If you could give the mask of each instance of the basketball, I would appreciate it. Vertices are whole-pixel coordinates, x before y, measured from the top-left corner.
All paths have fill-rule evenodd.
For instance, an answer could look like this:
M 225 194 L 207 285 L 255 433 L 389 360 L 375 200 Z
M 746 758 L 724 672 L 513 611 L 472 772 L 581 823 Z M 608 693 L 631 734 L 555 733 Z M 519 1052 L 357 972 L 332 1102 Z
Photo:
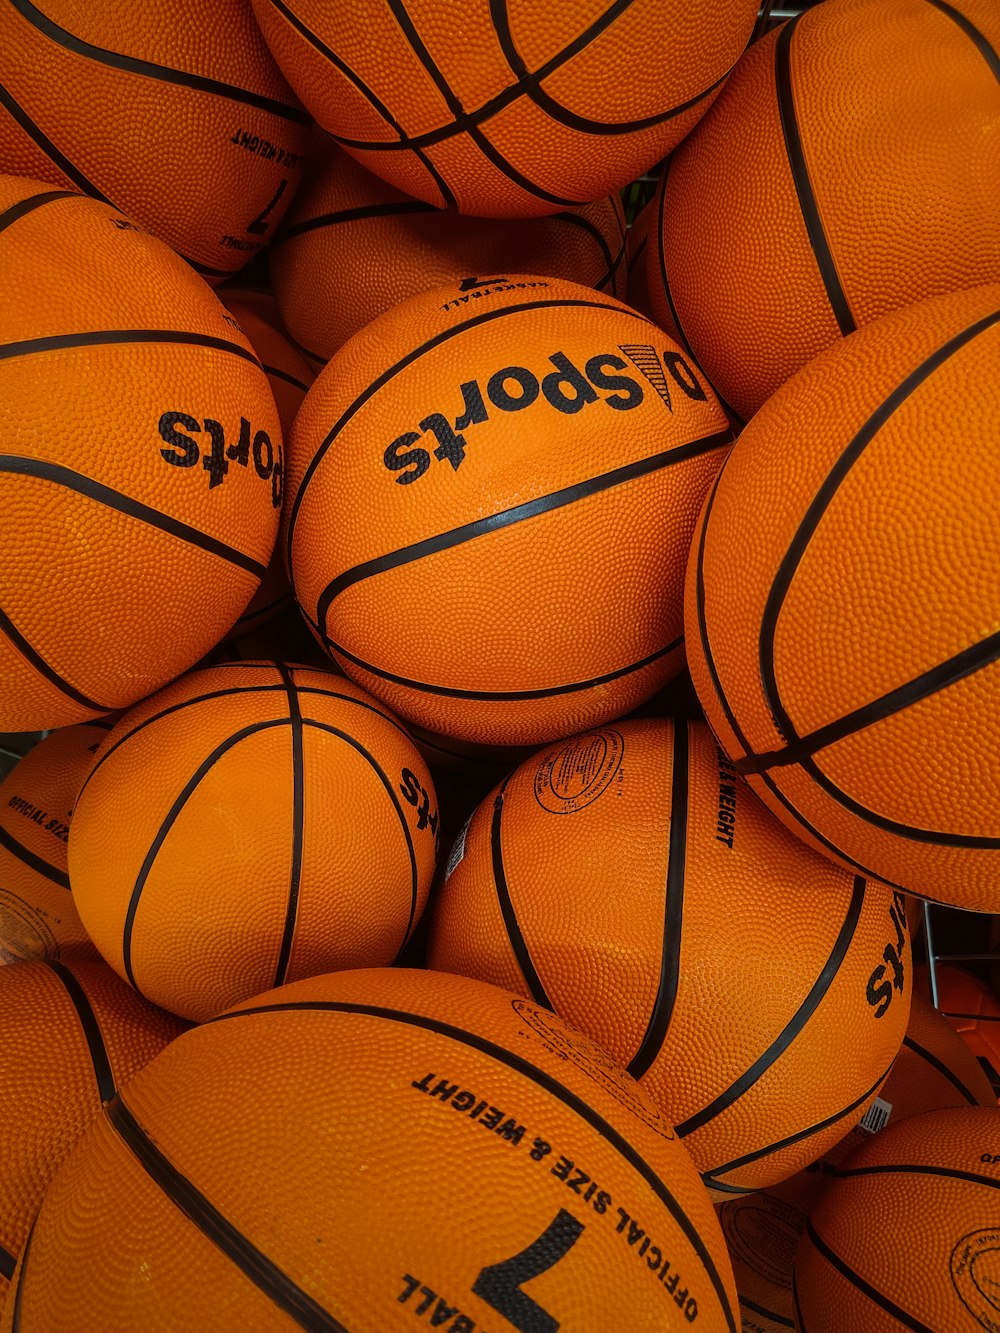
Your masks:
M 127 707 L 191 666 L 224 636 L 256 591 L 274 546 L 282 491 L 282 439 L 273 395 L 249 343 L 206 284 L 173 252 L 105 204 L 29 181 L 0 177 L 0 265 L 6 284 L 0 318 L 0 413 L 5 451 L 0 458 L 0 545 L 7 554 L 0 577 L 0 730 L 26 731 L 56 728 Z
M 10 1279 L 48 1185 L 81 1134 L 125 1083 L 187 1025 L 143 1001 L 98 958 L 69 960 L 27 961 L 0 968 L 0 1032 L 4 1053 L 0 1065 L 0 1239 L 0 1312 L 4 1305 Z
M 905 1033 L 912 986 L 909 943 L 901 895 L 838 868 L 800 843 L 760 804 L 717 749 L 706 725 L 650 718 L 627 720 L 547 747 L 520 766 L 483 800 L 453 846 L 431 923 L 428 964 L 508 988 L 552 1010 L 606 1049 L 644 1088 L 675 1128 L 717 1199 L 781 1181 L 823 1154 L 859 1120 L 888 1073 Z
M 888 312 L 934 295 L 1000 281 L 1000 145 L 996 131 L 1000 118 L 1000 13 L 994 0 L 961 0 L 956 4 L 906 0 L 826 0 L 776 28 L 747 51 L 708 113 L 670 159 L 661 177 L 646 264 L 651 314 L 704 370 L 722 399 L 748 420 L 783 382 L 831 343 Z
M 582 6 L 571 0 L 540 6 L 521 0 L 498 5 L 479 0 L 458 10 L 444 0 L 398 0 L 376 9 L 360 0 L 334 7 L 317 0 L 254 0 L 254 10 L 277 64 L 315 120 L 368 169 L 411 196 L 437 206 L 491 217 L 538 216 L 587 203 L 609 194 L 664 157 L 705 113 L 751 36 L 758 9 L 756 0 L 713 0 L 693 8 L 677 0 Z
M 264 662 L 219 665 L 190 673 L 125 715 L 107 736 L 76 805 L 69 864 L 73 897 L 85 927 L 106 961 L 147 999 L 196 1023 L 272 986 L 335 969 L 390 964 L 418 923 L 434 872 L 439 819 L 433 781 L 419 752 L 399 722 L 349 681 L 306 668 Z
M 65 1293 L 86 1290 L 88 1323 L 98 1328 L 164 1329 L 196 1322 L 204 1328 L 406 1330 L 428 1325 L 451 1330 L 637 1328 L 738 1330 L 734 1287 L 718 1223 L 696 1171 L 666 1120 L 605 1054 L 549 1013 L 468 979 L 388 968 L 314 978 L 263 995 L 183 1035 L 119 1094 L 58 1174 L 39 1215 L 15 1288 L 19 1333 L 76 1333 L 80 1322 Z
M 100 743 L 112 723 L 96 721 L 52 732 L 26 754 L 0 784 L 0 964 L 33 958 L 58 957 L 69 951 L 94 951 L 81 923 L 70 893 L 67 846 L 74 803 Z
M 635 311 L 575 282 L 517 275 L 464 290 L 465 282 L 411 297 L 364 328 L 325 367 L 306 396 L 289 440 L 289 500 L 282 537 L 297 601 L 318 639 L 348 675 L 418 727 L 453 738 L 492 745 L 536 744 L 620 716 L 656 692 L 682 665 L 683 578 L 697 512 L 732 440 L 727 421 L 712 392 L 667 337 Z
M 513 271 L 566 278 L 619 298 L 624 296 L 625 217 L 617 194 L 539 219 L 498 220 L 463 217 L 408 197 L 365 170 L 324 135 L 317 134 L 304 182 L 271 251 L 271 275 L 284 320 L 297 342 L 318 365 L 329 359 L 347 339 L 378 315 L 412 294 L 452 282 L 469 281 L 473 290 L 476 280 Z
M 1000 502 L 1000 379 L 1000 286 L 937 297 L 885 316 L 826 350 L 777 392 L 742 433 L 702 512 L 688 567 L 686 654 L 699 699 L 722 747 L 761 799 L 804 840 L 853 870 L 930 899 L 978 911 L 996 910 L 1000 849 L 995 793 L 1000 776 L 998 588 L 1000 577 L 996 516 Z
M 4 52 L 4 86 L 0 93 L 0 173 L 30 177 L 89 196 L 122 211 L 185 258 L 208 281 L 215 284 L 249 260 L 271 236 L 295 191 L 307 142 L 309 119 L 277 70 L 252 15 L 249 0 L 157 0 L 124 19 L 117 0 L 46 0 L 44 7 L 10 0 L 0 6 L 0 47 Z
M 818 1333 L 870 1333 L 874 1329 L 946 1330 L 977 1327 L 989 1328 L 997 1313 L 996 1279 L 998 1241 L 996 1219 L 1000 1156 L 994 1151 L 1000 1129 L 1000 1109 L 975 1106 L 937 1110 L 915 1116 L 887 1130 L 831 1171 L 832 1180 L 811 1216 L 794 1259 L 794 1293 L 797 1326 Z
M 772 1188 L 723 1203 L 717 1208 L 738 1285 L 744 1333 L 778 1333 L 794 1325 L 792 1274 L 794 1253 L 806 1223 L 827 1182 L 826 1166 L 833 1166 L 870 1141 L 871 1137 L 915 1114 L 955 1106 L 996 1106 L 996 1096 L 975 1058 L 928 1001 L 915 991 L 903 1044 L 884 1085 L 859 1124 L 825 1154 L 823 1161 Z
M 1000 1094 L 1000 1001 L 992 987 L 968 969 L 944 963 L 936 965 L 938 1004 L 945 1020 L 957 1034 L 983 1071 L 984 1075 Z M 915 985 L 922 994 L 929 995 L 929 979 L 926 967 L 919 969 Z
M 311 368 L 276 325 L 281 319 L 275 302 L 271 321 L 248 293 L 223 291 L 219 294 L 230 314 L 234 316 L 250 342 L 267 376 L 278 413 L 283 439 L 287 439 L 299 407 L 315 376 Z M 227 637 L 232 640 L 253 633 L 276 616 L 292 608 L 294 602 L 280 547 L 276 545 L 266 572 L 257 590 Z

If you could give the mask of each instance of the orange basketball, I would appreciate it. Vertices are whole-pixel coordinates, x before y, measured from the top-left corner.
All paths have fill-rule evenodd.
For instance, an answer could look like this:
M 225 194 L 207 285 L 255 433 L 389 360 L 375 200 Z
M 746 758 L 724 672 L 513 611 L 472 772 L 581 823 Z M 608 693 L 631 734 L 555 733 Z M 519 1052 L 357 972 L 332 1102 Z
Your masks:
M 514 271 L 566 278 L 618 297 L 624 297 L 625 217 L 617 194 L 540 219 L 495 220 L 463 217 L 410 198 L 365 170 L 324 135 L 318 134 L 310 157 L 307 178 L 275 241 L 269 269 L 284 319 L 297 342 L 317 364 L 327 361 L 347 339 L 378 315 L 412 294 L 449 283 L 465 281 L 470 291 L 484 280 Z
M 936 969 L 939 1007 L 946 1021 L 959 1036 L 993 1085 L 1000 1091 L 1000 1003 L 993 989 L 968 969 L 940 963 Z M 917 972 L 916 983 L 922 994 L 930 995 L 929 980 L 925 966 Z
M 5 278 L 0 317 L 0 545 L 6 554 L 0 576 L 0 730 L 47 730 L 127 706 L 165 684 L 217 643 L 243 610 L 261 579 L 274 544 L 282 491 L 282 441 L 274 399 L 250 344 L 204 282 L 175 253 L 104 204 L 25 180 L 0 177 L 0 266 Z
M 273 62 L 246 0 L 148 0 L 124 13 L 117 0 L 46 0 L 42 7 L 25 0 L 9 0 L 0 6 L 0 48 L 4 53 L 3 87 L 0 91 L 0 173 L 27 176 L 88 195 L 121 210 L 180 254 L 206 279 L 217 282 L 245 263 L 270 238 L 297 186 L 310 123 Z
M 825 0 L 773 31 L 747 51 L 710 111 L 670 159 L 658 190 L 646 271 L 652 315 L 704 370 L 723 399 L 745 418 L 825 346 L 892 310 L 927 297 L 1000 280 L 1000 11 L 995 0 Z
M 408 941 L 420 917 L 435 868 L 438 815 L 433 782 L 421 755 L 397 720 L 352 683 L 308 668 L 266 662 L 219 665 L 192 672 L 127 713 L 109 733 L 78 799 L 69 858 L 72 892 L 85 927 L 105 959 L 144 996 L 172 1012 L 199 1022 L 269 987 L 334 969 L 389 964 Z
M 1000 499 L 1000 378 L 1000 286 L 934 298 L 884 317 L 825 351 L 777 392 L 744 431 L 704 508 L 688 569 L 686 619 L 688 660 L 698 695 L 723 748 L 762 799 L 804 840 L 858 871 L 955 906 L 989 912 L 1000 907 L 1000 833 L 995 792 L 1000 782 L 1000 546 L 996 534 Z
M 732 1261 L 739 1292 L 744 1333 L 779 1333 L 794 1326 L 792 1287 L 793 1257 L 808 1218 L 829 1179 L 826 1170 L 868 1143 L 872 1135 L 913 1115 L 950 1106 L 996 1106 L 996 1096 L 975 1058 L 928 1001 L 915 991 L 904 1041 L 887 1080 L 861 1122 L 826 1153 L 822 1162 L 771 1188 L 720 1204 L 718 1211 Z
M 997 1202 L 1000 1185 L 1000 1108 L 979 1106 L 937 1110 L 915 1116 L 885 1131 L 831 1172 L 832 1180 L 811 1216 L 794 1259 L 795 1326 L 813 1333 L 879 1333 L 900 1329 L 934 1331 L 996 1327 L 999 1306 L 997 1294 L 998 1254 Z
M 66 961 L 28 961 L 0 968 L 0 1107 L 0 1304 L 2 1310 L 14 1268 L 49 1183 L 81 1134 L 125 1083 L 187 1025 L 145 1002 L 98 959 L 77 958 Z M 68 1302 L 78 1319 L 82 1308 L 75 1300 Z
M 376 7 L 362 0 L 331 5 L 322 0 L 253 0 L 255 13 L 278 64 L 318 123 L 365 166 L 409 195 L 438 206 L 490 217 L 542 215 L 593 201 L 621 187 L 665 156 L 704 114 L 752 34 L 758 0 L 706 0 L 694 7 L 679 0 L 635 0 L 602 5 L 560 0 L 541 6 L 531 0 L 477 1 L 457 7 L 445 0 L 396 0 Z
M 312 369 L 277 326 L 263 314 L 267 305 L 259 305 L 247 293 L 223 291 L 219 295 L 248 338 L 267 376 L 277 409 L 283 438 L 288 438 L 297 412 L 315 376 Z M 227 636 L 227 640 L 251 634 L 276 616 L 295 606 L 280 547 L 276 545 L 267 570 L 248 605 Z M 274 315 L 281 322 L 275 303 Z
M 120 1093 L 59 1173 L 46 1198 L 15 1281 L 19 1333 L 78 1333 L 80 1309 L 67 1293 L 86 1292 L 87 1326 L 118 1333 L 186 1327 L 258 1330 L 290 1328 L 386 1333 L 432 1327 L 464 1333 L 482 1330 L 738 1330 L 734 1287 L 718 1224 L 693 1164 L 662 1115 L 602 1051 L 553 1016 L 492 987 L 424 971 L 385 969 L 318 977 L 268 993 L 183 1035 Z
M 32 748 L 0 783 L 0 963 L 43 957 L 58 958 L 68 951 L 94 951 L 70 895 L 67 844 L 74 803 L 100 743 L 113 723 L 96 721 L 53 732 Z
M 451 851 L 428 938 L 428 965 L 501 985 L 546 1006 L 603 1046 L 646 1090 L 672 1123 L 716 1196 L 747 1192 L 786 1178 L 822 1154 L 862 1116 L 888 1072 L 905 1032 L 911 990 L 910 951 L 901 894 L 843 871 L 801 844 L 764 809 L 717 749 L 706 725 L 651 718 L 628 720 L 547 747 L 519 767 L 479 805 Z
M 323 369 L 301 407 L 289 443 L 289 501 L 284 536 L 296 597 L 313 631 L 347 673 L 407 719 L 434 733 L 492 745 L 534 744 L 620 715 L 657 691 L 682 665 L 683 573 L 697 512 L 732 439 L 721 407 L 673 343 L 641 315 L 594 290 L 560 280 L 522 275 L 463 291 L 464 284 L 416 295 L 366 326 Z

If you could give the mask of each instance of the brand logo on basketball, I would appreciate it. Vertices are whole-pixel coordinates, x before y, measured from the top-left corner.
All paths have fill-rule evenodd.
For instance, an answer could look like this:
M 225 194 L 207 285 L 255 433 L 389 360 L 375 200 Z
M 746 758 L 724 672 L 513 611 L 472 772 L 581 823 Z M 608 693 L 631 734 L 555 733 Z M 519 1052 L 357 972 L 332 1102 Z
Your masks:
M 620 768 L 625 742 L 619 732 L 608 729 L 578 738 L 545 757 L 536 772 L 534 780 L 534 797 L 544 809 L 556 814 L 574 813 L 591 804 L 608 788 Z
M 429 413 L 418 424 L 418 429 L 404 432 L 386 448 L 382 459 L 387 470 L 401 473 L 395 479 L 398 484 L 411 484 L 430 469 L 432 457 L 449 463 L 456 472 L 465 459 L 468 442 L 462 432 L 491 418 L 490 406 L 500 413 L 518 413 L 541 402 L 565 415 L 575 415 L 598 401 L 615 411 L 629 411 L 644 401 L 645 393 L 639 381 L 631 376 L 610 373 L 635 366 L 672 414 L 678 389 L 689 400 L 706 401 L 708 396 L 687 361 L 677 352 L 658 353 L 652 345 L 618 345 L 629 360 L 609 351 L 589 358 L 581 369 L 561 350 L 548 356 L 549 370 L 538 373 L 521 365 L 506 365 L 488 376 L 484 390 L 480 380 L 465 381 L 457 388 L 462 397 L 462 410 L 453 418 L 439 411 Z M 428 434 L 437 444 L 432 451 L 416 445 Z
M 985 1329 L 994 1330 L 1000 1329 L 1000 1228 L 983 1228 L 963 1236 L 955 1246 L 950 1257 L 950 1271 L 952 1283 L 959 1297 L 976 1321 Z
M 252 431 L 252 426 L 246 418 L 240 417 L 239 434 L 236 443 L 227 446 L 224 426 L 216 420 L 207 417 L 202 424 L 198 419 L 183 411 L 168 411 L 161 415 L 157 426 L 160 439 L 169 447 L 160 450 L 161 457 L 173 467 L 191 468 L 199 462 L 208 474 L 208 485 L 210 490 L 224 482 L 232 461 L 248 471 L 252 456 L 253 469 L 261 480 L 271 480 L 272 507 L 280 508 L 282 496 L 283 457 L 280 442 L 276 447 L 265 430 Z M 204 434 L 209 437 L 207 447 L 200 447 L 194 434 Z
M 889 909 L 890 921 L 894 929 L 895 940 L 886 945 L 882 955 L 884 962 L 873 970 L 867 984 L 866 995 L 868 1004 L 875 1009 L 875 1018 L 882 1018 L 888 1010 L 895 990 L 902 994 L 905 988 L 905 976 L 903 959 L 905 955 L 906 929 L 905 898 L 898 891 L 893 894 L 893 902 Z

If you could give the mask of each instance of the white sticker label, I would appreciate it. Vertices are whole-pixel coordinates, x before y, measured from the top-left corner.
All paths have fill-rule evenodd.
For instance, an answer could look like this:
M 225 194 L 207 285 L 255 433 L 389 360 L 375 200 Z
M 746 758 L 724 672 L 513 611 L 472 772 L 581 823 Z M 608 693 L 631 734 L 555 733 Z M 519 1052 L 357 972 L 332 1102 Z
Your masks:
M 463 858 L 465 853 L 466 838 L 472 816 L 471 814 L 459 832 L 451 849 L 446 866 L 444 881 L 448 880 Z
M 890 1118 L 892 1110 L 892 1104 L 877 1097 L 859 1123 L 859 1127 L 870 1134 L 876 1134 L 885 1128 Z

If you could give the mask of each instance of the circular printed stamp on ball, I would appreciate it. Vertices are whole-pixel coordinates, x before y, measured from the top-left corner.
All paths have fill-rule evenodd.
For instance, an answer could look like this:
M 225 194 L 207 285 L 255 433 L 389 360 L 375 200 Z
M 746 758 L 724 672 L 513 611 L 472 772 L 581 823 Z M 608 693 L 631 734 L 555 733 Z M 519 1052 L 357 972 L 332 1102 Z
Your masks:
M 553 748 L 545 754 L 535 774 L 534 791 L 536 801 L 545 809 L 554 814 L 573 814 L 594 802 L 611 784 L 621 765 L 624 749 L 624 738 L 617 730 L 606 728 L 573 738 L 557 749 Z
M 514 1010 L 531 1031 L 551 1051 L 561 1059 L 570 1061 L 616 1099 L 624 1107 L 665 1139 L 674 1139 L 675 1133 L 672 1124 L 634 1080 L 613 1059 L 588 1037 L 566 1026 L 551 1012 L 520 998 L 511 1001 Z
M 958 1241 L 950 1255 L 950 1271 L 952 1283 L 960 1299 L 981 1327 L 993 1333 L 1000 1333 L 1000 1227 L 989 1227 L 970 1232 Z

